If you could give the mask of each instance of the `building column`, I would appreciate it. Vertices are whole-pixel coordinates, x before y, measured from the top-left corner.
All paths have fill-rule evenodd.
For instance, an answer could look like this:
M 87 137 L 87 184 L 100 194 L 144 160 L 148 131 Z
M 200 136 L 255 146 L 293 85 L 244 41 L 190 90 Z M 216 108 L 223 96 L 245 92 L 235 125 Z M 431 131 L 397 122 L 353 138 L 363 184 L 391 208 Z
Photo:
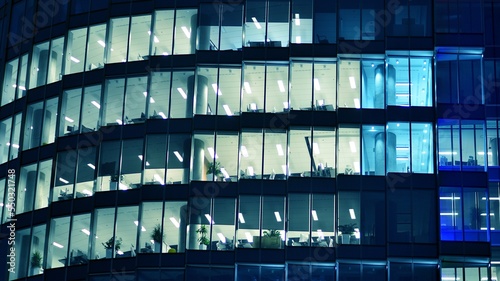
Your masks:
M 203 180 L 204 162 L 205 157 L 204 156 L 204 143 L 203 141 L 198 139 L 194 139 L 193 144 L 193 157 L 192 180 Z
M 387 105 L 395 105 L 396 93 L 396 71 L 394 66 L 390 64 L 389 63 L 387 67 L 386 78 L 386 87 L 387 101 Z
M 384 76 L 384 64 L 379 64 L 375 69 L 375 82 L 374 80 L 375 85 L 374 106 L 374 108 L 384 108 L 385 94 L 385 90 L 384 83 L 385 85 Z
M 194 102 L 194 114 L 198 114 L 205 115 L 207 114 L 208 102 L 208 78 L 202 75 L 198 75 L 196 79 L 196 88 L 194 81 L 196 77 L 192 76 L 188 78 L 189 87 L 195 91 L 193 96 Z M 215 108 L 211 109 L 215 111 Z
M 186 230 L 188 218 L 188 207 L 187 205 L 183 205 L 180 209 L 179 217 L 180 219 L 179 233 L 179 237 L 177 251 L 178 253 L 185 252 L 186 248 Z

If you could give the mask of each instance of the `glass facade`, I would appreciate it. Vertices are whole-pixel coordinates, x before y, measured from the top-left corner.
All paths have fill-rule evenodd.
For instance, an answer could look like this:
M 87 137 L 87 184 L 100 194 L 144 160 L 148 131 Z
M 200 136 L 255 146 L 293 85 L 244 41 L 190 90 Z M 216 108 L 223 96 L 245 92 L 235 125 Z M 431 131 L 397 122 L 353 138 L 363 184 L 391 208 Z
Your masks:
M 500 6 L 495 0 L 409 1 L 383 0 L 270 0 L 214 1 L 188 0 L 183 2 L 110 0 L 96 1 L 21 0 L 10 3 L 0 0 L 0 32 L 5 39 L 0 45 L 0 220 L 7 236 L 1 242 L 6 280 L 22 280 L 31 277 L 47 280 L 485 280 L 497 280 L 500 261 L 500 189 L 498 87 L 500 72 L 498 21 Z

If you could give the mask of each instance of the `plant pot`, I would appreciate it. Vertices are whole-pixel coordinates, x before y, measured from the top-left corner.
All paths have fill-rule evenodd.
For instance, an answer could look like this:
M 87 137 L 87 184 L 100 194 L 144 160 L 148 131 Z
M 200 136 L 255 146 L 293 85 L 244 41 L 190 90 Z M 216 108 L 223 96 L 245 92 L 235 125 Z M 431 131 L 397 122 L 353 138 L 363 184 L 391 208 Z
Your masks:
M 207 245 L 203 244 L 200 244 L 199 247 L 200 250 L 207 250 Z
M 263 236 L 261 242 L 261 247 L 264 248 L 278 249 L 281 248 L 281 237 L 271 237 Z
M 32 266 L 31 269 L 31 274 L 29 275 L 37 275 L 42 273 L 41 271 L 41 267 L 35 266 L 37 267 Z
M 154 244 L 154 253 L 161 253 L 161 243 L 155 241 Z
M 118 188 L 118 182 L 116 181 L 111 181 L 110 184 L 110 188 L 108 189 L 113 190 L 117 190 Z
M 344 235 L 340 236 L 342 237 L 342 244 L 350 244 L 350 241 L 351 235 Z
M 112 258 L 112 249 L 111 248 L 107 248 L 106 251 L 106 258 Z

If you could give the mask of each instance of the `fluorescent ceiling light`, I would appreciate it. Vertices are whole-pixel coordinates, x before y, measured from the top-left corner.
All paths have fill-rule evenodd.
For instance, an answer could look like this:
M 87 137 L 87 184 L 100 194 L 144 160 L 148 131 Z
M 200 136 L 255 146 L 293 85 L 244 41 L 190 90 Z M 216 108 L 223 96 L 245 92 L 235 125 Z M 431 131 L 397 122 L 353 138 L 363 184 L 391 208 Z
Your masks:
M 443 151 L 438 153 L 440 155 L 457 155 L 457 152 Z
M 396 81 L 395 86 L 412 86 L 412 83 L 406 82 L 397 82 Z
M 477 152 L 478 155 L 483 155 L 486 153 L 482 152 Z M 487 155 L 492 155 L 492 152 L 488 152 Z
M 226 243 L 226 239 L 223 234 L 219 232 L 218 234 L 217 232 L 218 239 L 219 237 L 220 242 L 225 243 Z
M 95 165 L 94 165 L 90 163 L 88 163 L 87 166 L 94 170 L 95 170 Z
M 242 213 L 239 213 L 238 216 L 240 224 L 241 223 L 245 223 L 245 221 L 244 217 Z
M 82 193 L 87 195 L 88 196 L 92 196 L 92 192 L 86 189 L 85 188 L 82 192 Z
M 399 151 L 408 151 L 409 149 L 409 147 L 396 147 L 396 150 Z
M 257 110 L 257 104 L 255 103 L 251 103 L 250 105 L 250 109 L 253 110 Z
M 283 148 L 282 148 L 281 144 L 276 144 L 277 152 L 279 156 L 284 156 Z
M 248 170 L 248 174 L 249 176 L 253 176 L 254 174 L 254 170 L 252 166 L 250 166 L 246 169 Z
M 64 183 L 64 184 L 68 184 L 70 182 L 65 179 L 60 177 L 59 180 L 60 181 Z
M 226 103 L 224 106 L 223 104 L 223 109 L 224 109 L 227 116 L 232 116 L 233 114 L 230 109 L 228 105 Z
M 162 185 L 164 185 L 165 184 L 163 180 L 158 174 L 154 174 L 154 176 L 153 176 L 155 180 L 156 181 L 160 183 Z
M 78 63 L 81 61 L 76 58 L 72 56 L 70 56 L 71 61 L 76 62 L 74 63 Z
M 139 224 L 139 222 L 138 221 L 134 221 L 134 223 L 137 227 Z
M 355 220 L 356 218 L 354 209 L 349 209 L 350 216 L 352 220 Z
M 245 146 L 241 146 L 241 153 L 243 157 L 247 157 L 249 156 L 248 153 L 247 148 Z
M 409 97 L 409 94 L 399 93 L 394 96 L 398 97 Z
M 298 13 L 296 14 L 295 15 L 295 21 L 294 21 L 296 26 L 299 26 L 300 24 L 300 17 Z
M 138 157 L 142 162 L 143 158 L 143 155 L 138 155 Z
M 349 76 L 349 80 L 351 89 L 356 89 L 356 84 L 355 77 L 351 76 Z
M 279 212 L 277 211 L 275 211 L 274 214 L 277 222 L 281 222 L 282 220 Z
M 104 48 L 105 47 L 105 43 L 101 40 L 99 40 L 96 42 Z
M 285 88 L 282 80 L 278 80 L 277 82 L 279 87 L 280 92 L 284 93 L 285 92 Z
M 180 226 L 180 223 L 173 217 L 171 217 L 169 218 L 173 225 L 177 228 L 181 227 Z
M 249 232 L 245 232 L 245 236 L 246 236 L 248 242 L 251 243 L 253 242 L 253 237 Z
M 178 151 L 175 151 L 173 152 L 174 154 L 180 162 L 183 162 L 183 158 Z
M 360 102 L 359 98 L 355 98 L 354 101 L 355 108 L 359 109 L 360 107 Z
M 225 179 L 230 178 L 230 177 L 228 173 L 224 167 L 223 168 L 222 166 L 221 171 Z
M 313 154 L 316 155 L 320 154 L 319 146 L 318 143 L 314 142 L 316 143 L 313 143 Z
M 150 103 L 155 103 L 155 99 L 154 101 L 153 97 L 150 97 Z
M 71 123 L 75 122 L 74 121 L 74 120 L 66 116 L 65 119 L 67 121 Z
M 350 141 L 349 143 L 350 149 L 352 153 L 356 153 L 357 149 L 356 151 L 356 146 L 354 141 Z
M 151 35 L 151 31 L 149 29 L 148 34 L 149 35 Z
M 213 82 L 212 87 L 214 91 L 217 95 L 221 96 L 222 94 L 220 90 L 220 88 L 219 90 L 216 83 L 214 83 Z
M 319 80 L 318 78 L 314 78 L 314 89 L 317 91 L 321 90 Z
M 162 112 L 160 112 L 157 114 L 163 118 L 163 119 L 167 119 L 166 115 Z
M 256 18 L 257 17 L 253 17 L 251 18 L 254 23 L 254 25 L 255 25 L 257 29 L 261 29 L 262 27 Z
M 314 221 L 318 221 L 318 219 L 317 212 L 314 210 L 312 210 L 311 213 Z
M 301 44 L 301 36 L 296 36 L 295 41 L 297 44 Z
M 80 230 L 87 235 L 90 236 L 90 231 L 86 229 L 85 229 Z
M 145 90 L 143 93 L 144 97 L 147 97 L 147 92 Z
M 119 250 L 118 250 L 115 252 L 119 255 L 123 255 L 124 254 L 123 251 Z
M 458 216 L 458 213 L 444 212 L 439 214 L 442 216 Z
M 154 36 L 154 41 L 155 43 L 159 43 L 160 42 L 158 38 L 156 37 L 158 36 Z
M 95 101 L 91 101 L 91 102 L 96 108 L 100 109 L 100 104 L 99 103 Z
M 396 157 L 396 160 L 401 161 L 406 161 L 410 159 L 407 157 Z
M 206 219 L 209 221 L 209 224 L 215 224 L 215 222 L 214 222 L 209 214 L 205 214 Z
M 122 122 L 122 120 L 118 119 L 117 120 L 116 118 L 116 122 L 120 125 L 124 124 Z
M 442 196 L 438 198 L 441 200 L 458 200 L 462 199 L 460 197 L 450 196 Z
M 290 108 L 289 107 L 289 103 L 287 102 L 283 102 L 283 107 L 286 109 Z
M 188 30 L 189 29 L 185 26 L 182 26 L 181 28 L 187 38 L 190 38 L 191 37 L 191 33 L 190 29 Z
M 52 245 L 58 247 L 59 248 L 63 248 L 63 245 L 60 244 L 56 242 L 53 242 Z
M 178 87 L 180 88 L 177 88 L 178 91 L 184 99 L 187 99 L 187 95 L 182 88 Z
M 19 89 L 24 90 L 25 90 L 27 89 L 23 86 L 19 86 Z
M 163 52 L 162 55 L 167 56 L 169 55 L 168 52 Z
M 245 91 L 247 94 L 251 94 L 252 93 L 251 88 L 249 82 L 244 82 L 244 87 Z
M 213 147 L 208 147 L 207 149 L 211 157 L 211 159 L 214 159 L 214 156 L 216 160 L 218 157 L 215 152 Z

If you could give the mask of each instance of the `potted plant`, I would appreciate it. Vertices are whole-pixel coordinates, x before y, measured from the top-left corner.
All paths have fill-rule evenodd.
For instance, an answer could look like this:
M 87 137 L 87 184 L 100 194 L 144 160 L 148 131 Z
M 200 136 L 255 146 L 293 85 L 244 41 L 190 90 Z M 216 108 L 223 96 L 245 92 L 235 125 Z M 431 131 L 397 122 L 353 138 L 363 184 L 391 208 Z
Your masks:
M 211 162 L 206 173 L 207 175 L 207 180 L 211 181 L 212 179 L 217 180 L 217 178 L 222 176 L 221 166 L 220 162 L 216 161 L 212 162 Z
M 117 251 L 119 250 L 121 246 L 122 240 L 123 239 L 119 238 L 115 240 L 115 237 L 111 237 L 109 240 L 102 244 L 106 250 L 106 258 L 112 258 L 113 248 L 114 246 L 115 251 Z
M 154 228 L 151 233 L 151 238 L 154 242 L 154 252 L 156 253 L 160 253 L 162 244 L 161 244 L 165 237 L 162 233 L 161 226 L 160 224 L 157 224 Z
M 31 275 L 36 275 L 41 273 L 42 261 L 43 259 L 41 253 L 38 251 L 34 251 L 31 257 Z
M 123 175 L 120 175 L 117 170 L 117 172 L 115 174 L 111 175 L 110 182 L 110 190 L 118 190 L 119 184 L 123 179 Z
M 264 235 L 261 242 L 262 248 L 270 248 L 279 249 L 281 246 L 281 234 L 279 230 L 270 229 L 269 231 L 264 231 L 263 233 Z
M 354 234 L 355 230 L 356 223 L 352 223 L 352 224 L 339 225 L 338 228 L 339 231 L 342 236 L 342 244 L 349 244 L 351 236 L 352 235 Z
M 206 225 L 201 225 L 196 231 L 200 236 L 197 241 L 199 242 L 199 249 L 202 250 L 206 250 L 208 245 L 210 244 L 210 240 L 207 237 L 208 231 L 208 227 L 207 229 Z

